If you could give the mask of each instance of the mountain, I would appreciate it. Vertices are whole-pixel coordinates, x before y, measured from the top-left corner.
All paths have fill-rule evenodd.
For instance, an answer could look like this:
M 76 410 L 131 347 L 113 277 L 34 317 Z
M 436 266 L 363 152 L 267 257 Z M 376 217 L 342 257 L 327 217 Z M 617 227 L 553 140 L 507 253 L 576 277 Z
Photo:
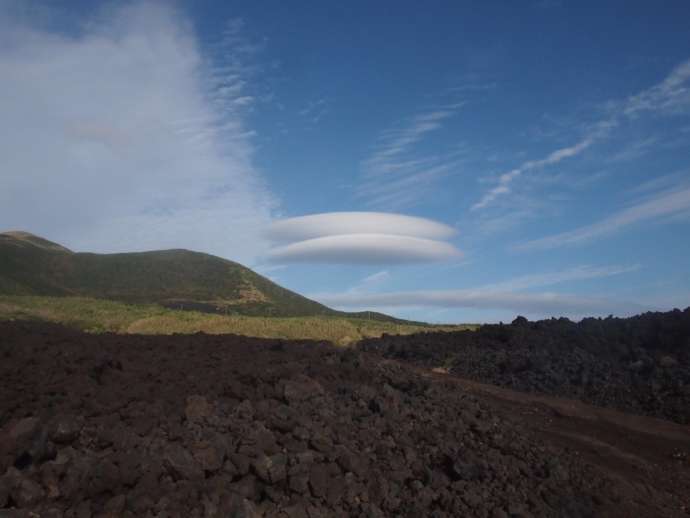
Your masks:
M 60 245 L 29 233 L 16 231 L 0 233 L 0 294 L 11 295 L 77 296 L 116 300 L 131 303 L 154 303 L 173 308 L 198 310 L 207 312 L 267 316 L 361 316 L 365 315 L 339 312 L 284 288 L 238 263 L 207 254 L 179 249 L 143 252 L 110 254 L 76 253 Z M 373 312 L 367 315 L 371 319 L 397 321 L 393 317 Z

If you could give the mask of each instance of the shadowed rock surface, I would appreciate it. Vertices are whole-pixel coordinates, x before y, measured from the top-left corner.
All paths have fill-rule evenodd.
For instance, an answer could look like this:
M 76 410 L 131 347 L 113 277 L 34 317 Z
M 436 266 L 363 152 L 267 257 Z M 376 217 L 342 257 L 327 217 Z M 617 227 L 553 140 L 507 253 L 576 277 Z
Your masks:
M 454 375 L 517 390 L 574 398 L 593 404 L 639 414 L 665 418 L 680 423 L 690 423 L 690 308 L 663 313 L 649 313 L 629 318 L 584 319 L 577 324 L 564 318 L 530 322 L 519 316 L 511 325 L 487 325 L 474 332 L 425 333 L 406 336 L 385 336 L 379 340 L 364 340 L 358 345 L 361 350 L 431 368 L 441 368 Z
M 541 418 L 553 421 L 553 415 L 514 401 L 510 406 L 459 385 L 453 377 L 439 376 L 359 351 L 338 349 L 324 343 L 253 339 L 235 336 L 188 335 L 160 336 L 86 335 L 57 326 L 17 322 L 0 325 L 0 515 L 56 517 L 257 517 L 306 518 L 340 516 L 372 517 L 471 516 L 487 517 L 684 516 L 688 500 L 687 457 L 671 457 L 689 444 L 681 433 L 676 443 L 644 438 L 654 459 L 634 458 L 640 466 L 597 464 L 565 439 L 538 429 Z

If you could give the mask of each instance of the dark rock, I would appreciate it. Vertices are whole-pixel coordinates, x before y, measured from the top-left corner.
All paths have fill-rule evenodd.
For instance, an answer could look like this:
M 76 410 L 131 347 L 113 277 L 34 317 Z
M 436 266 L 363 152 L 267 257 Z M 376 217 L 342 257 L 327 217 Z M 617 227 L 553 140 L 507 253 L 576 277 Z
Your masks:
M 250 458 L 245 455 L 240 454 L 236 453 L 231 453 L 229 459 L 233 465 L 238 475 L 242 476 L 246 475 L 249 471 L 250 466 L 251 462 Z
M 205 397 L 197 395 L 188 396 L 185 411 L 186 419 L 190 422 L 197 422 L 202 420 L 211 416 L 213 412 L 213 408 L 211 404 L 209 404 Z
M 96 463 L 93 467 L 90 474 L 89 492 L 91 496 L 96 496 L 108 491 L 112 491 L 119 487 L 121 483 L 120 478 L 120 471 L 116 465 L 111 461 L 107 459 L 103 459 Z
M 10 426 L 0 437 L 0 458 L 9 458 L 11 463 L 18 469 L 24 469 L 32 464 L 53 458 L 57 454 L 54 445 L 48 441 L 48 432 L 42 427 L 39 419 L 34 417 L 22 419 Z
M 10 486 L 9 480 L 6 479 L 6 477 L 0 477 L 0 509 L 6 507 L 9 499 L 11 487 Z
M 313 379 L 303 375 L 299 375 L 294 379 L 285 381 L 283 387 L 283 396 L 286 402 L 292 405 L 300 402 L 319 397 L 324 395 L 325 392 L 320 383 Z
M 252 502 L 247 499 L 236 496 L 231 496 L 224 501 L 222 505 L 223 514 L 218 516 L 223 516 L 229 518 L 262 518 L 262 514 L 258 512 L 256 507 Z
M 190 453 L 180 446 L 171 445 L 163 458 L 164 464 L 175 480 L 200 480 L 204 478 L 204 474 L 201 467 Z
M 15 469 L 11 467 L 5 475 L 5 482 L 9 488 L 9 497 L 21 508 L 32 507 L 41 501 L 44 497 L 45 493 L 41 486 Z
M 313 464 L 310 470 L 309 477 L 309 484 L 312 494 L 317 497 L 325 498 L 330 484 L 330 473 L 327 465 L 323 464 Z
M 663 368 L 672 368 L 677 366 L 678 365 L 678 361 L 674 358 L 671 356 L 666 355 L 668 356 L 662 356 L 659 360 L 659 365 Z
M 206 441 L 203 441 L 196 444 L 194 450 L 193 455 L 204 471 L 211 472 L 216 472 L 223 466 L 224 456 L 218 447 L 210 442 Z
M 287 475 L 287 471 L 286 467 L 287 463 L 287 457 L 283 454 L 276 454 L 271 456 L 261 455 L 252 462 L 252 467 L 259 478 L 266 482 L 274 484 L 286 479 Z
M 124 452 L 117 455 L 115 459 L 119 469 L 121 483 L 130 487 L 135 485 L 141 474 L 139 467 L 139 456 L 138 456 L 131 452 Z
M 126 503 L 126 499 L 125 495 L 120 494 L 115 496 L 111 498 L 105 503 L 104 507 L 104 511 L 111 513 L 117 516 L 119 516 L 124 512 Z
M 303 474 L 297 474 L 289 476 L 289 487 L 292 491 L 297 493 L 304 494 L 309 491 L 309 482 L 310 478 L 309 475 Z
M 69 444 L 78 438 L 82 427 L 74 416 L 65 415 L 61 415 L 53 422 L 52 431 L 50 435 L 51 440 L 58 444 Z

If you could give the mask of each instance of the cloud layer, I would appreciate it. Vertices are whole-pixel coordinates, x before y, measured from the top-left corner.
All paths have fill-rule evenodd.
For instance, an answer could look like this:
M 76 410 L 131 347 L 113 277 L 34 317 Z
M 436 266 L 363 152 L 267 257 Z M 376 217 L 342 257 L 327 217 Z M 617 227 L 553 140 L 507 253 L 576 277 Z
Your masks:
M 374 212 L 333 212 L 297 217 L 274 221 L 269 229 L 268 234 L 273 241 L 296 241 L 327 236 L 360 233 L 376 233 L 394 235 L 412 236 L 431 239 L 446 239 L 451 237 L 457 232 L 452 227 L 432 220 L 398 214 Z
M 276 262 L 318 262 L 336 264 L 392 264 L 426 262 L 461 257 L 460 252 L 448 243 L 415 237 L 383 234 L 363 233 L 330 236 L 306 240 L 273 249 L 269 257 Z
M 361 294 L 315 295 L 311 296 L 328 306 L 344 308 L 360 308 L 383 307 L 389 308 L 408 307 L 470 308 L 477 309 L 508 310 L 528 315 L 535 314 L 556 316 L 565 315 L 575 315 L 632 314 L 648 309 L 639 304 L 602 297 L 581 296 L 548 292 L 536 293 L 526 293 L 459 290 L 419 290 L 406 292 Z
M 546 315 L 550 316 L 567 315 L 579 317 L 588 315 L 621 314 L 632 314 L 648 308 L 636 303 L 597 296 L 584 296 L 551 292 L 520 292 L 524 290 L 544 287 L 572 281 L 601 278 L 629 273 L 639 269 L 639 265 L 594 267 L 585 265 L 554 272 L 527 275 L 501 282 L 470 289 L 442 290 L 422 290 L 380 293 L 369 293 L 356 290 L 335 294 L 312 294 L 311 297 L 327 305 L 345 309 L 355 309 L 420 307 L 507 310 L 528 315 Z
M 461 253 L 451 244 L 438 240 L 451 237 L 456 231 L 451 227 L 428 219 L 396 214 L 369 212 L 336 212 L 297 217 L 273 222 L 268 232 L 269 237 L 280 245 L 270 251 L 269 258 L 274 262 L 313 262 L 343 264 L 393 264 L 435 261 L 459 257 Z
M 193 248 L 250 263 L 268 247 L 257 237 L 270 220 L 273 201 L 252 164 L 253 146 L 243 113 L 254 98 L 246 92 L 248 80 L 243 61 L 249 59 L 238 24 L 231 23 L 219 44 L 221 62 L 210 62 L 201 52 L 189 22 L 171 7 L 158 3 L 137 3 L 82 20 L 78 34 L 64 34 L 28 26 L 0 5 L 0 169 L 2 173 L 0 192 L 0 220 L 4 228 L 28 229 L 76 249 L 106 252 L 162 248 Z
M 577 228 L 577 229 L 530 241 L 514 246 L 515 250 L 537 250 L 550 249 L 564 246 L 579 245 L 616 232 L 636 223 L 663 217 L 669 217 L 681 215 L 687 217 L 690 212 L 690 187 L 675 191 L 658 194 L 652 198 L 617 212 L 606 218 L 595 223 Z

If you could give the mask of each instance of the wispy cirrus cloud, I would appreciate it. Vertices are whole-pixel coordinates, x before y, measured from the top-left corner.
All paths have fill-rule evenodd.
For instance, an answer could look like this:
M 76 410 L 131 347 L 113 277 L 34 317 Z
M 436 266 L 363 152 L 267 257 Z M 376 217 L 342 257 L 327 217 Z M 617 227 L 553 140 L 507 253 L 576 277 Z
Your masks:
M 388 270 L 383 270 L 367 276 L 362 279 L 346 291 L 349 293 L 365 293 L 377 288 L 391 279 L 391 275 Z
M 606 116 L 590 126 L 581 139 L 572 145 L 558 149 L 541 159 L 527 161 L 515 168 L 499 176 L 496 185 L 490 189 L 470 208 L 473 212 L 489 206 L 498 198 L 512 192 L 514 183 L 527 172 L 555 165 L 565 159 L 577 156 L 599 141 L 605 138 L 625 120 L 633 120 L 646 112 L 663 114 L 684 112 L 690 109 L 690 60 L 677 65 L 663 81 L 624 100 L 609 102 Z M 655 143 L 651 137 L 614 156 L 611 160 L 624 160 L 634 158 L 645 152 Z
M 622 149 L 611 156 L 606 161 L 612 163 L 617 162 L 624 162 L 637 159 L 643 156 L 649 152 L 655 147 L 659 145 L 659 139 L 656 137 L 648 137 L 628 143 Z
M 690 59 L 676 66 L 662 82 L 650 88 L 630 97 L 623 103 L 622 112 L 625 116 L 633 118 L 644 112 L 656 112 L 677 113 L 690 109 L 690 88 L 688 84 L 690 77 Z
M 685 187 L 678 190 L 661 192 L 650 198 L 615 213 L 595 223 L 577 228 L 573 230 L 529 241 L 514 246 L 514 250 L 523 251 L 550 249 L 565 246 L 571 246 L 583 244 L 605 236 L 610 235 L 634 224 L 663 217 L 670 217 L 685 214 L 690 210 L 690 188 Z
M 565 159 L 578 155 L 593 144 L 598 136 L 601 129 L 594 133 L 589 135 L 574 145 L 556 150 L 543 159 L 527 161 L 522 164 L 518 167 L 500 176 L 497 185 L 491 189 L 476 203 L 470 209 L 474 211 L 485 208 L 501 195 L 511 192 L 511 184 L 526 172 L 555 164 Z
M 383 270 L 370 275 L 361 280 L 358 286 L 370 286 L 374 284 L 378 284 L 387 280 L 391 277 L 389 272 L 387 270 Z
M 417 115 L 400 126 L 385 131 L 380 137 L 371 156 L 362 163 L 362 181 L 356 191 L 356 196 L 364 200 L 370 206 L 391 208 L 395 209 L 414 204 L 433 182 L 449 173 L 458 163 L 458 158 L 463 152 L 459 149 L 445 154 L 429 156 L 420 156 L 416 147 L 422 140 L 441 128 L 444 122 L 454 116 L 464 103 L 457 103 Z
M 524 290 L 539 287 L 550 286 L 567 282 L 608 277 L 634 272 L 640 269 L 640 264 L 634 264 L 632 265 L 612 265 L 599 267 L 588 265 L 584 265 L 578 266 L 561 271 L 526 275 L 514 278 L 507 281 L 485 285 L 480 289 L 484 291 L 494 291 L 499 292 Z

